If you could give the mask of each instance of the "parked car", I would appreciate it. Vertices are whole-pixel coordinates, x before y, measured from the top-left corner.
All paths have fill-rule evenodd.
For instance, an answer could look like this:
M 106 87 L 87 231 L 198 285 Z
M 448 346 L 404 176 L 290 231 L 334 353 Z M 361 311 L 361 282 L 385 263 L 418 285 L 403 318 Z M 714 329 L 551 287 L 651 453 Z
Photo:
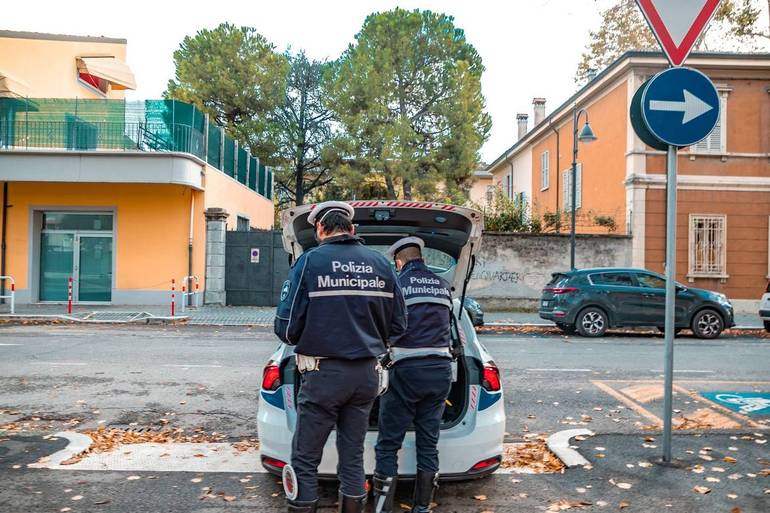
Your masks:
M 761 299 L 759 312 L 759 316 L 762 318 L 766 331 L 770 332 L 770 283 L 769 281 L 766 290 Z
M 463 479 L 480 477 L 491 473 L 498 468 L 502 460 L 505 425 L 504 403 L 499 371 L 491 357 L 478 340 L 467 310 L 461 307 L 461 297 L 471 273 L 481 238 L 482 218 L 479 212 L 464 208 L 441 204 L 391 201 L 354 201 L 356 231 L 366 242 L 368 247 L 385 252 L 389 245 L 402 237 L 412 235 L 421 237 L 425 242 L 424 256 L 427 264 L 451 284 L 454 298 L 452 341 L 454 379 L 444 413 L 439 444 L 441 455 L 439 472 L 442 479 Z M 264 367 L 257 418 L 261 445 L 261 462 L 266 470 L 278 476 L 290 458 L 292 438 L 295 430 L 297 397 L 301 383 L 291 347 L 281 342 Z M 284 249 L 295 259 L 304 251 L 316 245 L 312 228 L 307 222 L 307 217 L 314 205 L 304 205 L 282 212 Z M 407 478 L 416 475 L 415 431 L 410 430 L 399 453 L 399 472 Z M 370 428 L 365 440 L 365 471 L 372 474 L 374 468 L 374 446 L 377 436 L 379 401 L 374 406 L 370 418 Z M 331 478 L 336 475 L 337 456 L 334 432 L 328 441 L 319 470 L 320 477 Z
M 570 333 L 576 331 L 582 336 L 595 337 L 603 336 L 608 328 L 618 327 L 651 326 L 663 330 L 665 302 L 665 276 L 642 269 L 624 268 L 595 268 L 553 274 L 551 280 L 543 290 L 539 313 L 541 318 L 554 321 L 561 330 Z M 677 331 L 689 328 L 698 338 L 711 339 L 718 337 L 724 329 L 734 326 L 734 311 L 729 299 L 723 294 L 702 289 L 692 288 L 676 283 L 676 296 L 675 326 Z
M 472 324 L 475 327 L 484 326 L 484 314 L 483 310 L 481 306 L 475 299 L 466 296 L 464 302 L 464 306 L 467 312 L 470 317 Z

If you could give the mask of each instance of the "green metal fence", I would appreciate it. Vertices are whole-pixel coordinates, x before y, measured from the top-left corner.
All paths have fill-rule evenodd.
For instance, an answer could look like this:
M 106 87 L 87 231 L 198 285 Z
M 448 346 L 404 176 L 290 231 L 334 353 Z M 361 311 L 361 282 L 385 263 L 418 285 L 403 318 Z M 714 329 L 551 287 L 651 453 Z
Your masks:
M 235 140 L 225 133 L 224 129 L 208 121 L 206 115 L 193 105 L 174 100 L 153 100 L 135 101 L 86 99 L 16 98 L 0 98 L 0 149 L 30 149 L 41 148 L 80 151 L 110 150 L 117 151 L 169 151 L 189 153 L 251 188 L 268 199 L 272 199 L 272 172 L 263 166 L 243 148 L 238 148 Z

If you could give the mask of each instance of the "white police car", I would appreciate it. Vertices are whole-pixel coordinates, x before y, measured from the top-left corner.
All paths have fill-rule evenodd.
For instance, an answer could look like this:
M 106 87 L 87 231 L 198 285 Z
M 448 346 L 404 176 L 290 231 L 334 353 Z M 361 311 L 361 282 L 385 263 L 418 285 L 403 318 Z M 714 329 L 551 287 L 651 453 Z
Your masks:
M 354 223 L 359 234 L 371 248 L 384 252 L 395 241 L 406 236 L 418 236 L 426 242 L 424 256 L 428 265 L 452 285 L 454 301 L 453 351 L 455 355 L 456 377 L 447 401 L 439 442 L 441 480 L 480 478 L 496 470 L 502 459 L 505 424 L 504 404 L 499 372 L 491 357 L 479 342 L 467 312 L 459 305 L 470 277 L 480 243 L 483 223 L 481 214 L 474 210 L 445 204 L 398 201 L 351 201 L 355 211 Z M 296 401 L 300 381 L 291 346 L 281 343 L 264 368 L 259 400 L 258 423 L 262 464 L 271 473 L 279 475 L 291 456 L 291 444 L 297 416 Z M 294 260 L 305 250 L 317 244 L 306 218 L 315 205 L 304 205 L 281 212 L 284 248 Z M 409 431 L 399 454 L 399 471 L 403 477 L 416 475 L 416 464 L 414 431 Z M 325 448 L 319 471 L 320 477 L 334 478 L 337 469 L 336 433 L 332 432 Z M 365 470 L 369 474 L 373 473 L 375 460 L 374 451 L 377 435 L 378 402 L 370 416 L 370 429 L 365 442 Z

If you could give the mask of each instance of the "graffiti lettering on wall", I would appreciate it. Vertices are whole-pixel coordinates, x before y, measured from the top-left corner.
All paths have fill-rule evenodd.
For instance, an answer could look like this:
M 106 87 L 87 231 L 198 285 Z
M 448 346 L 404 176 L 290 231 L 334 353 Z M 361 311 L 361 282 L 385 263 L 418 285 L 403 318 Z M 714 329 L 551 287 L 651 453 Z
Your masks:
M 476 269 L 472 275 L 472 279 L 491 281 L 495 281 L 505 283 L 518 283 L 521 279 L 520 273 L 508 271 L 496 271 L 484 269 Z

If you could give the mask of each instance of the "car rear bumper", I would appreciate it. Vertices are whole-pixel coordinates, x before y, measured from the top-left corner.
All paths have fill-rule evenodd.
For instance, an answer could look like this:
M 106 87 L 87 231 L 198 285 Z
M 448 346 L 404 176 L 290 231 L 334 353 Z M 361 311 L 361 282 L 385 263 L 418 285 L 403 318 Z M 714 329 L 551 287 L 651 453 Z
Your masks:
M 438 440 L 441 480 L 464 480 L 482 477 L 495 471 L 499 466 L 502 458 L 505 427 L 504 401 L 502 397 L 483 411 L 467 412 L 463 421 L 448 429 L 442 430 Z M 260 397 L 258 418 L 261 458 L 263 466 L 268 472 L 277 475 L 282 471 L 282 465 L 272 465 L 269 459 L 283 463 L 290 462 L 293 429 L 289 428 L 285 411 L 268 404 Z M 408 479 L 416 474 L 416 447 L 414 431 L 409 431 L 406 436 L 399 454 L 399 475 Z M 321 478 L 335 479 L 337 469 L 336 432 L 332 431 L 327 441 L 318 471 Z M 370 431 L 366 436 L 364 446 L 364 467 L 367 474 L 373 473 L 375 464 L 375 446 L 377 439 L 377 431 Z M 491 460 L 496 460 L 483 468 L 474 469 L 474 465 Z

